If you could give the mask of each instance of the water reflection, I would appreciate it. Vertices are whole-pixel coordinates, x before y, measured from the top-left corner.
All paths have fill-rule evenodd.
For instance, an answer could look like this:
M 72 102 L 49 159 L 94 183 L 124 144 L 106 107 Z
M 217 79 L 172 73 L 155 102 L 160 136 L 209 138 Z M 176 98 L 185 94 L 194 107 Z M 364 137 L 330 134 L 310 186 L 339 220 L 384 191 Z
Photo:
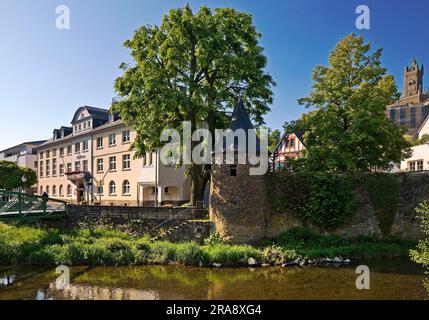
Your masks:
M 56 289 L 55 283 L 51 283 L 46 291 L 47 292 L 38 291 L 36 298 L 38 300 L 56 299 L 75 300 L 158 300 L 159 296 L 157 292 L 153 290 L 142 290 L 123 288 L 116 288 L 99 286 L 83 285 L 71 285 L 64 289 L 60 290 Z
M 6 276 L 0 277 L 0 288 L 3 287 L 5 287 L 11 285 L 15 282 L 16 276 L 17 275 L 8 275 Z
M 56 275 L 55 270 L 32 272 L 30 276 L 19 270 L 15 272 L 19 278 L 19 285 L 10 285 L 0 290 L 0 299 L 34 299 L 47 300 L 51 299 L 86 300 L 125 300 L 214 299 L 220 300 L 245 299 L 424 299 L 428 296 L 422 285 L 424 275 L 421 269 L 407 261 L 380 262 L 372 261 L 365 263 L 371 268 L 371 290 L 357 290 L 355 286 L 356 277 L 355 266 L 347 266 L 336 268 L 308 268 L 300 269 L 292 267 L 283 268 L 231 269 L 213 269 L 172 266 L 118 267 L 71 267 L 70 286 L 63 290 L 57 290 L 55 284 Z

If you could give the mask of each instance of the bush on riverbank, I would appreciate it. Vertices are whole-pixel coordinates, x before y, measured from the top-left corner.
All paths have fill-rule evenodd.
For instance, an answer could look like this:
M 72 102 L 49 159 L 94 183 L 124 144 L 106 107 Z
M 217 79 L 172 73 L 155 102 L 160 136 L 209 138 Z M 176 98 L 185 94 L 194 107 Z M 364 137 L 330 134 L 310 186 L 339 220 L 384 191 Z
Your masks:
M 416 210 L 422 222 L 421 225 L 423 232 L 426 236 L 425 238 L 420 240 L 416 248 L 410 252 L 411 260 L 423 266 L 428 271 L 425 273 L 429 274 L 429 203 L 423 202 Z M 426 279 L 424 284 L 426 289 L 429 291 L 429 279 Z
M 217 242 L 202 246 L 193 242 L 176 244 L 165 242 L 156 242 L 152 243 L 148 237 L 141 238 L 133 237 L 118 231 L 100 228 L 65 231 L 0 224 L 0 265 L 32 264 L 37 265 L 104 265 L 109 266 L 124 265 L 167 264 L 178 264 L 190 266 L 207 266 L 217 262 L 225 266 L 247 266 L 249 258 L 253 258 L 259 263 L 266 263 L 272 265 L 279 265 L 295 259 L 300 256 L 307 257 L 328 257 L 341 256 L 351 258 L 362 257 L 367 258 L 406 255 L 414 243 L 391 238 L 384 240 L 367 237 L 361 237 L 353 239 L 345 239 L 338 236 L 323 236 L 303 228 L 291 229 L 277 238 L 277 246 L 270 243 L 259 248 L 243 245 L 233 245 Z
M 65 232 L 7 225 L 0 223 L 0 265 L 23 264 L 46 265 L 57 265 L 61 264 L 72 265 L 132 265 L 155 264 L 169 264 L 174 263 L 192 266 L 205 266 L 215 263 L 219 263 L 225 266 L 246 266 L 248 259 L 252 257 L 258 261 L 262 261 L 262 254 L 260 250 L 249 246 L 242 245 L 238 246 L 223 244 L 217 244 L 201 246 L 194 242 L 175 244 L 167 242 L 157 242 L 151 243 L 149 238 L 136 238 L 121 232 L 97 228 L 92 230 L 86 229 Z
M 310 229 L 300 227 L 291 229 L 283 233 L 276 239 L 276 243 L 285 249 L 291 249 L 295 250 L 297 254 L 311 258 L 322 257 L 330 257 L 341 256 L 344 258 L 365 258 L 388 257 L 403 256 L 408 255 L 410 249 L 415 245 L 414 241 L 405 240 L 392 236 L 381 239 L 370 236 L 361 236 L 353 238 L 346 238 L 335 235 L 322 235 L 317 233 Z

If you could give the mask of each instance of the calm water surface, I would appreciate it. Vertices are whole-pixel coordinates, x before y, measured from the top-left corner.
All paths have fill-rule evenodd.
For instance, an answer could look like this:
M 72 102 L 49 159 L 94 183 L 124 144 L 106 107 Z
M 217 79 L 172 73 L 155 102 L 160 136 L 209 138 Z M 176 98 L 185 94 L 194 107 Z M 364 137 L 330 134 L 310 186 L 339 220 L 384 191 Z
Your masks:
M 365 264 L 371 269 L 371 290 L 357 290 L 355 286 L 356 277 L 355 270 L 356 265 L 337 267 L 313 267 L 301 269 L 293 267 L 283 268 L 231 269 L 212 269 L 169 266 L 121 267 L 71 267 L 71 283 L 67 289 L 57 290 L 55 284 L 56 275 L 54 270 L 13 267 L 0 267 L 0 299 L 41 299 L 105 300 L 130 299 L 134 300 L 149 299 L 216 299 L 220 300 L 243 299 L 425 299 L 429 297 L 422 284 L 425 276 L 421 268 L 405 259 L 382 261 L 366 261 L 358 264 Z

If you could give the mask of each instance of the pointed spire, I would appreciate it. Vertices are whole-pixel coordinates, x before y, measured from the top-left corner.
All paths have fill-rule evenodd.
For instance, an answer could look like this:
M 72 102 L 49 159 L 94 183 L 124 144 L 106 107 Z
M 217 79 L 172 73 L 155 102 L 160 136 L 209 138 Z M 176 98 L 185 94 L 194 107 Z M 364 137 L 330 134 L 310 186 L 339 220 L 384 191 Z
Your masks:
M 240 99 L 234 109 L 229 126 L 228 128 L 232 130 L 242 129 L 247 130 L 251 129 L 250 130 L 254 129 L 254 127 L 251 121 L 243 102 L 241 98 Z
M 241 98 L 240 98 L 232 114 L 230 123 L 228 129 L 235 131 L 241 129 L 245 130 L 247 151 L 252 150 L 256 150 L 256 152 L 260 152 L 260 142 L 259 137 L 256 136 L 256 146 L 249 146 L 249 130 L 255 130 L 255 129 L 251 121 L 247 111 Z M 238 141 L 234 141 L 234 150 L 238 150 Z M 226 141 L 224 141 L 224 150 L 229 149 L 233 146 L 226 147 Z

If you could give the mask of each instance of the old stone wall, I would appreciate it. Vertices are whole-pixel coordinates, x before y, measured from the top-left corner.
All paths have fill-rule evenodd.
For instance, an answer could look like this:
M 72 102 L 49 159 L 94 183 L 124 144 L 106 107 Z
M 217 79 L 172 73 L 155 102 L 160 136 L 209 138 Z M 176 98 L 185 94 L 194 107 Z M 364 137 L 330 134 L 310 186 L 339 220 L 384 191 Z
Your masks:
M 136 207 L 114 206 L 87 206 L 67 205 L 67 226 L 71 228 L 82 227 L 93 227 L 98 225 L 111 226 L 121 231 L 131 234 L 142 236 L 148 234 L 152 236 L 157 236 L 165 233 L 189 221 L 207 219 L 207 214 L 204 210 L 198 209 L 173 208 L 159 207 Z M 210 228 L 205 226 L 202 228 L 181 228 L 181 236 L 176 235 L 171 239 L 175 241 L 188 240 L 194 240 L 199 241 L 209 236 Z M 171 240 L 167 236 L 164 240 Z M 196 230 L 200 232 L 192 232 Z
M 397 235 L 403 238 L 410 239 L 419 239 L 422 235 L 420 224 L 420 220 L 417 218 L 415 209 L 424 201 L 429 201 L 429 173 L 425 172 L 418 172 L 414 173 L 403 173 L 395 175 L 399 178 L 399 194 L 397 210 L 394 215 L 393 222 L 387 235 Z M 360 188 L 356 192 L 355 196 L 358 203 L 357 211 L 353 215 L 343 226 L 329 233 L 352 237 L 362 235 L 370 235 L 383 236 L 381 229 L 380 219 L 377 216 L 374 206 L 371 202 L 370 195 L 367 190 Z M 282 232 L 295 226 L 303 226 L 304 222 L 297 218 L 296 216 L 286 212 L 279 213 L 272 210 L 268 197 L 267 202 L 267 209 L 268 215 L 266 229 L 266 237 L 272 238 L 278 235 Z M 386 194 L 393 191 L 385 190 Z
M 264 176 L 249 176 L 249 165 L 237 165 L 235 175 L 231 172 L 235 167 L 224 165 L 212 165 L 212 172 L 210 202 L 210 216 L 216 227 L 216 231 L 224 238 L 234 243 L 250 243 L 255 242 L 265 237 L 266 213 L 267 208 L 265 194 Z
M 211 214 L 215 223 L 216 230 L 236 243 L 251 243 L 262 238 L 273 238 L 292 227 L 301 226 L 308 226 L 322 232 L 327 232 L 302 220 L 294 214 L 274 210 L 272 204 L 274 197 L 267 185 L 267 179 L 264 180 L 264 176 L 248 176 L 248 166 L 239 166 L 239 171 L 236 177 L 229 177 L 227 166 L 214 166 L 211 185 Z M 355 197 L 358 204 L 356 212 L 340 227 L 329 233 L 352 237 L 360 235 L 374 235 L 378 236 L 397 235 L 406 239 L 417 239 L 422 237 L 420 222 L 416 215 L 415 209 L 424 201 L 429 201 L 429 173 L 424 172 L 396 174 L 399 180 L 399 193 L 397 209 L 388 228 L 382 228 L 380 218 L 377 214 L 368 191 L 362 188 L 356 191 Z M 386 194 L 393 191 L 385 190 Z

